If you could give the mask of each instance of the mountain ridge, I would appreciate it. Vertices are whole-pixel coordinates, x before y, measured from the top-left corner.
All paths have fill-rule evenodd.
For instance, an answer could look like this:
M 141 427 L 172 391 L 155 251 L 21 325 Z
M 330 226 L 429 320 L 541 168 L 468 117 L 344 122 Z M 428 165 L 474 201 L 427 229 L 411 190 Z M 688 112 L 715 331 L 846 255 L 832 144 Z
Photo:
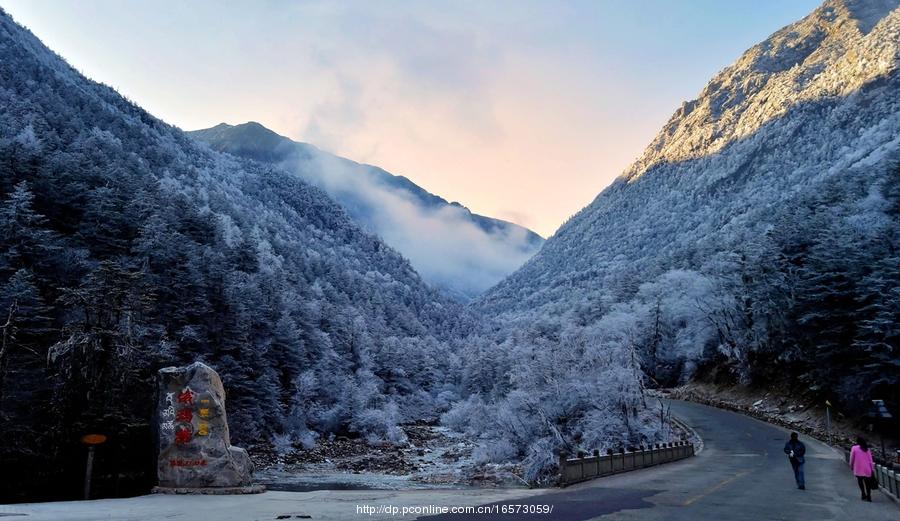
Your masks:
M 471 299 L 498 281 L 539 250 L 544 240 L 531 230 L 511 222 L 475 214 L 458 202 L 451 202 L 420 187 L 406 177 L 392 174 L 379 167 L 360 163 L 323 151 L 312 145 L 292 140 L 276 133 L 255 121 L 238 125 L 219 124 L 211 128 L 188 132 L 190 136 L 207 143 L 216 150 L 275 165 L 297 175 L 326 191 L 352 215 L 363 227 L 377 234 L 412 261 L 423 277 L 463 302 Z

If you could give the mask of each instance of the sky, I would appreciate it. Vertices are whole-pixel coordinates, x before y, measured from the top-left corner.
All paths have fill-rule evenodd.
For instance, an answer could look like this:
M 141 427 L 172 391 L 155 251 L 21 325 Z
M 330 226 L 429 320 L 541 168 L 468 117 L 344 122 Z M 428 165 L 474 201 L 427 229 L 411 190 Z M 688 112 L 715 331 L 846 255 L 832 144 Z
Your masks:
M 110 85 L 158 117 L 185 130 L 256 121 L 288 137 L 403 175 L 430 191 L 479 213 L 526 225 L 546 237 L 587 204 L 640 154 L 682 101 L 695 98 L 711 76 L 735 60 L 744 50 L 818 6 L 818 0 L 740 0 L 448 1 L 224 1 L 0 0 L 3 8 L 88 77 Z

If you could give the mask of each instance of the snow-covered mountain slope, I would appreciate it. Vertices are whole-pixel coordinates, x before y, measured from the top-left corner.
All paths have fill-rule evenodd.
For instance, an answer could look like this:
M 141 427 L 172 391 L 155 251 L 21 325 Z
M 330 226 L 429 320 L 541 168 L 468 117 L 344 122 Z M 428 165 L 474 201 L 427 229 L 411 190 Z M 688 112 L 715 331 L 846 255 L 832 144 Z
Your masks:
M 404 435 L 395 425 L 405 417 L 434 416 L 446 402 L 444 377 L 453 362 L 450 339 L 477 329 L 476 322 L 461 307 L 425 283 L 402 255 L 362 229 L 323 191 L 271 167 L 211 150 L 131 103 L 110 88 L 83 77 L 0 10 L 0 314 L 3 318 L 0 358 L 0 437 L 9 441 L 0 448 L 4 476 L 26 476 L 21 480 L 1 480 L 0 499 L 39 483 L 53 498 L 68 495 L 71 443 L 87 431 L 109 434 L 111 451 L 132 455 L 113 471 L 128 474 L 122 486 L 141 488 L 152 452 L 153 379 L 158 368 L 202 359 L 220 371 L 228 391 L 232 433 L 243 443 L 265 442 L 276 436 L 308 443 L 319 433 L 354 432 L 372 439 L 400 441 Z
M 209 143 L 214 149 L 279 166 L 326 191 L 363 227 L 382 237 L 384 241 L 408 258 L 423 278 L 460 300 L 466 301 L 476 296 L 515 270 L 540 249 L 544 239 L 532 231 L 513 223 L 475 214 L 463 206 L 430 193 L 403 176 L 396 176 L 378 167 L 357 163 L 325 152 L 311 145 L 293 141 L 254 122 L 237 125 L 220 124 L 212 128 L 190 132 L 191 136 Z
M 900 56 L 900 12 L 895 1 L 829 1 L 805 18 L 781 30 L 751 49 L 711 80 L 697 98 L 682 105 L 636 162 L 590 204 L 562 226 L 531 261 L 479 300 L 481 308 L 513 319 L 518 313 L 561 313 L 576 303 L 584 293 L 613 283 L 605 280 L 628 271 L 644 281 L 663 268 L 692 265 L 699 241 L 721 240 L 725 246 L 738 228 L 764 229 L 774 206 L 788 203 L 797 193 L 812 189 L 825 178 L 850 169 L 869 168 L 898 147 L 900 140 L 900 93 L 897 69 Z
M 482 310 L 512 324 L 565 323 L 590 324 L 614 315 L 635 320 L 632 342 L 645 353 L 648 370 L 659 377 L 679 378 L 690 374 L 699 360 L 724 357 L 741 378 L 752 379 L 752 372 L 776 367 L 775 359 L 802 358 L 790 372 L 832 371 L 836 388 L 849 382 L 834 375 L 839 366 L 830 356 L 841 352 L 845 363 L 872 362 L 870 385 L 883 385 L 874 367 L 879 363 L 897 364 L 895 332 L 900 298 L 887 289 L 896 279 L 898 155 L 900 147 L 900 11 L 897 0 L 829 0 L 803 19 L 773 34 L 714 77 L 695 100 L 683 103 L 637 161 L 589 205 L 563 225 L 534 258 L 475 302 Z M 854 393 L 870 384 L 855 382 Z
M 677 163 L 715 154 L 731 143 L 754 135 L 767 123 L 786 115 L 789 110 L 799 105 L 814 104 L 826 107 L 823 103 L 849 97 L 872 82 L 890 77 L 897 67 L 897 15 L 890 12 L 897 7 L 897 0 L 848 0 L 828 2 L 807 17 L 778 31 L 766 40 L 748 50 L 733 64 L 714 77 L 696 99 L 683 104 L 640 157 L 622 176 L 631 181 L 663 163 Z M 876 111 L 891 107 L 872 107 Z

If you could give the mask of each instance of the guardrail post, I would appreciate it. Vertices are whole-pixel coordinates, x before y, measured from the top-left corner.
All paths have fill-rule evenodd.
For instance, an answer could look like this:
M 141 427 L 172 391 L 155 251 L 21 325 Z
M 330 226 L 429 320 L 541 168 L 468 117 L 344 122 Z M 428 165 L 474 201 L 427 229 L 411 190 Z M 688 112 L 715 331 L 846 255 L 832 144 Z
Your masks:
M 613 458 L 614 458 L 612 449 L 607 449 L 606 454 L 607 452 L 606 459 L 609 462 L 607 476 L 608 474 L 612 474 L 614 473 L 614 469 Z
M 564 488 L 568 484 L 567 473 L 567 455 L 564 451 L 560 451 L 558 455 L 558 460 L 559 470 L 561 478 L 561 483 Z
M 893 481 L 892 471 L 885 469 L 884 473 L 884 480 L 880 484 L 885 488 L 887 492 L 894 493 L 893 486 L 892 480 Z
M 888 468 L 884 468 L 883 474 L 885 479 L 883 483 L 887 482 L 887 490 L 892 493 L 893 493 L 896 498 L 898 495 L 896 489 L 897 484 L 896 481 L 892 476 L 893 472 Z
M 618 453 L 613 456 L 614 460 L 614 463 L 613 467 L 615 472 L 625 471 L 625 447 L 619 447 Z

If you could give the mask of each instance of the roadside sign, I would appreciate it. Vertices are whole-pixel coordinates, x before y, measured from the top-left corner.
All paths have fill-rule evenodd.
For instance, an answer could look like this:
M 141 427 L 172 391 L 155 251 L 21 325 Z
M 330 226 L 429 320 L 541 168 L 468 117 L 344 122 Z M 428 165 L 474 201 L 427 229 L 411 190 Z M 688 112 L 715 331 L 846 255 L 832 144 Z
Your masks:
M 878 418 L 883 419 L 892 419 L 892 414 L 888 410 L 884 403 L 884 400 L 871 400 L 872 406 L 872 411 L 871 415 Z
M 91 484 L 93 469 L 93 464 L 95 449 L 97 446 L 107 441 L 107 436 L 102 434 L 87 434 L 81 437 L 80 440 L 82 444 L 87 445 L 87 457 L 84 484 L 84 499 L 87 500 L 91 498 Z
M 98 445 L 103 443 L 107 441 L 107 437 L 102 434 L 88 434 L 81 437 L 80 442 L 86 445 Z

